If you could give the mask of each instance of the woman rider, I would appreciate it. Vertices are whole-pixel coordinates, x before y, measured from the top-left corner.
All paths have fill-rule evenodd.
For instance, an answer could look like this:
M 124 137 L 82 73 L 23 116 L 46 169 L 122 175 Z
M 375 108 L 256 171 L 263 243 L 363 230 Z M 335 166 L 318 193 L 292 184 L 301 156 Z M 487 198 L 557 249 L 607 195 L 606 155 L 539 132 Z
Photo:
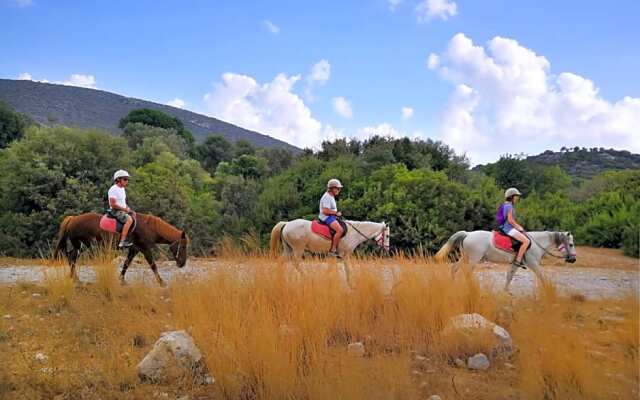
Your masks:
M 505 193 L 505 203 L 501 206 L 502 210 L 502 220 L 504 221 L 500 227 L 502 232 L 522 243 L 513 263 L 516 267 L 526 268 L 522 261 L 525 253 L 529 246 L 530 242 L 529 238 L 524 233 L 524 228 L 515 221 L 516 213 L 514 206 L 520 200 L 521 192 L 515 188 L 508 188 Z
M 329 226 L 333 229 L 335 233 L 333 236 L 331 249 L 329 255 L 339 258 L 340 257 L 337 251 L 339 243 L 343 233 L 343 229 L 337 219 L 342 216 L 342 212 L 337 211 L 337 207 L 335 198 L 338 196 L 343 186 L 338 179 L 330 179 L 327 184 L 327 190 L 320 199 L 319 210 L 319 218 L 324 224 Z

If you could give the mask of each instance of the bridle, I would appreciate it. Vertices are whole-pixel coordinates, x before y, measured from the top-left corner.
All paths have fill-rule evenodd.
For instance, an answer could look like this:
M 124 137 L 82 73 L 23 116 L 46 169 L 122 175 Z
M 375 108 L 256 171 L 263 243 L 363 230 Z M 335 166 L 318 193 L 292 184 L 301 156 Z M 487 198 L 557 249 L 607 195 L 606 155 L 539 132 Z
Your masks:
M 388 250 L 388 246 L 383 245 L 385 244 L 387 225 L 383 223 L 382 229 L 380 233 L 376 233 L 372 236 L 368 236 L 363 233 L 352 224 L 348 221 L 344 219 L 341 220 L 346 223 L 365 239 L 365 241 L 374 239 L 379 236 L 379 238 L 375 240 L 377 245 L 386 249 L 384 250 Z
M 563 235 L 565 239 L 560 245 L 558 245 L 557 249 L 565 254 L 563 255 L 558 255 L 554 254 L 549 251 L 543 246 L 538 243 L 532 236 L 527 233 L 524 234 L 531 240 L 531 242 L 535 244 L 542 249 L 544 253 L 550 256 L 555 258 L 568 260 L 572 257 L 575 257 L 575 254 L 570 253 L 566 246 L 565 242 L 567 237 Z M 560 232 L 555 234 L 560 235 Z

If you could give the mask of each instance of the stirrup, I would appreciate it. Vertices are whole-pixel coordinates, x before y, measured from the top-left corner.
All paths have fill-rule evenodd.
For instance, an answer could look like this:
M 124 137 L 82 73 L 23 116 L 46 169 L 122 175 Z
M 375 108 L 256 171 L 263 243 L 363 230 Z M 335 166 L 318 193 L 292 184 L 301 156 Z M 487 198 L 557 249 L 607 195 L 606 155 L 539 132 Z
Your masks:
M 527 269 L 526 265 L 522 262 L 519 262 L 514 260 L 512 263 L 512 265 L 526 270 Z
M 133 244 L 132 242 L 127 239 L 123 240 L 125 241 L 120 241 L 118 245 L 118 248 L 128 248 L 132 246 Z
M 336 251 L 329 251 L 328 254 L 329 255 L 336 258 L 340 259 L 342 258 L 338 252 Z

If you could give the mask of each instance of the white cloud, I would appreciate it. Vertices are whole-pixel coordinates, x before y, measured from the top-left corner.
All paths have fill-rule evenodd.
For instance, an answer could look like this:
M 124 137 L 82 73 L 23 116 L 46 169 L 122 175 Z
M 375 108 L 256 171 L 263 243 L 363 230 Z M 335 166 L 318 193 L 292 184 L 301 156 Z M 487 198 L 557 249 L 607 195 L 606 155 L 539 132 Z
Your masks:
M 278 35 L 280 31 L 280 28 L 272 22 L 268 20 L 264 20 L 263 23 L 263 25 L 267 31 L 269 31 L 271 34 Z
M 427 64 L 428 68 L 432 70 L 436 69 L 439 65 L 439 57 L 437 54 L 431 53 L 428 57 Z
M 403 120 L 407 120 L 411 119 L 414 113 L 414 112 L 413 108 L 405 106 L 406 107 L 402 107 L 401 112 L 402 118 Z
M 457 5 L 454 1 L 448 0 L 424 0 L 416 6 L 416 11 L 419 22 L 427 22 L 432 19 L 439 18 L 446 21 L 449 17 L 457 14 Z
M 551 73 L 551 66 L 546 58 L 523 46 L 513 39 L 495 37 L 484 47 L 476 45 L 460 32 L 450 40 L 448 47 L 442 54 L 430 56 L 429 67 L 439 72 L 443 78 L 451 82 L 455 87 L 442 118 L 442 139 L 460 151 L 467 151 L 474 162 L 487 161 L 505 153 L 534 153 L 547 149 L 556 149 L 562 146 L 611 147 L 624 148 L 633 151 L 640 151 L 640 137 L 635 130 L 640 124 L 640 98 L 625 97 L 614 104 L 602 98 L 593 82 L 576 74 L 565 72 L 555 75 Z
M 327 82 L 330 77 L 331 71 L 331 66 L 329 62 L 325 59 L 321 59 L 320 61 L 314 64 L 308 77 L 309 82 L 314 82 L 322 85 Z
M 361 128 L 357 131 L 357 135 L 359 138 L 366 139 L 370 138 L 374 136 L 388 137 L 397 138 L 406 136 L 405 134 L 397 130 L 392 126 L 388 123 L 384 122 L 376 126 L 368 126 Z
M 402 0 L 387 0 L 389 7 L 390 10 L 393 11 L 404 1 Z
M 224 73 L 221 82 L 215 85 L 214 90 L 204 96 L 205 105 L 209 114 L 215 117 L 302 147 L 317 147 L 322 140 L 324 134 L 321 123 L 313 117 L 310 110 L 293 90 L 294 86 L 300 79 L 299 75 L 289 76 L 279 73 L 271 82 L 260 83 L 250 76 L 232 73 Z
M 336 112 L 340 115 L 346 118 L 351 118 L 353 114 L 351 105 L 349 101 L 343 97 L 334 97 L 332 100 L 333 107 Z
M 54 82 L 56 83 L 60 83 L 64 85 L 81 87 L 90 88 L 96 88 L 96 78 L 92 75 L 76 74 L 72 74 L 69 79 L 62 82 Z
M 174 99 L 167 102 L 166 105 L 167 105 L 181 109 L 185 107 L 186 103 L 184 100 L 178 98 L 174 98 Z
M 31 74 L 27 72 L 22 72 L 18 77 L 19 80 L 31 80 L 36 82 L 47 83 L 51 83 L 72 86 L 82 87 L 96 89 L 96 80 L 93 75 L 73 74 L 66 80 L 62 81 L 50 81 L 46 79 L 39 80 L 33 78 Z
M 33 5 L 33 1 L 31 0 L 14 0 L 16 5 L 19 7 L 28 7 Z

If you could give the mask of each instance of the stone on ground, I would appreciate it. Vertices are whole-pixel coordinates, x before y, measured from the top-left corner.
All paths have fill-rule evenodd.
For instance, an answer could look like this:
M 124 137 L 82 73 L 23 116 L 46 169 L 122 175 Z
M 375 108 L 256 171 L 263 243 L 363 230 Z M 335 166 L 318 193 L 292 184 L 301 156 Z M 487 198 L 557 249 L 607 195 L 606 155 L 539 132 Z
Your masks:
M 192 337 L 183 330 L 178 331 L 171 331 L 162 333 L 152 349 L 137 366 L 138 374 L 141 380 L 149 380 L 154 382 L 174 380 L 184 376 L 192 376 L 199 383 L 207 383 L 209 376 L 200 351 L 197 347 Z
M 363 343 L 361 342 L 353 342 L 355 343 L 350 343 L 348 346 L 348 354 L 352 356 L 359 357 L 363 357 L 365 353 L 365 348 Z
M 469 369 L 478 370 L 485 370 L 489 368 L 490 367 L 490 363 L 486 355 L 482 354 L 483 353 L 479 353 L 467 359 L 467 365 Z
M 489 333 L 491 338 L 491 356 L 508 355 L 513 352 L 513 343 L 510 334 L 502 327 L 494 323 L 489 321 L 480 314 L 474 313 L 472 314 L 461 314 L 451 318 L 441 334 L 446 336 L 453 335 L 458 335 L 462 341 L 471 343 L 483 334 Z

